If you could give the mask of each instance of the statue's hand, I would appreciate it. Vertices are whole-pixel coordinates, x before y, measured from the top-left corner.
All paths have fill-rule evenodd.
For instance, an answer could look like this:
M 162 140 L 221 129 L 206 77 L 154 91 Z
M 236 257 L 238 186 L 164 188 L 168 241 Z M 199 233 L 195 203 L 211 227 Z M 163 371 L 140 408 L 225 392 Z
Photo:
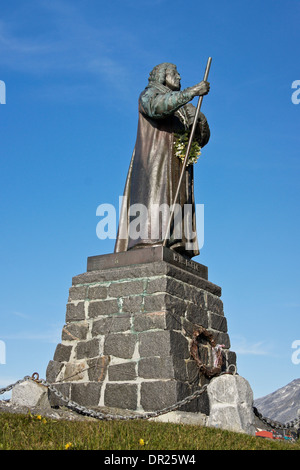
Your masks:
M 196 96 L 202 96 L 208 94 L 210 90 L 210 83 L 206 81 L 201 81 L 201 82 L 189 88 L 189 89 L 195 97 Z

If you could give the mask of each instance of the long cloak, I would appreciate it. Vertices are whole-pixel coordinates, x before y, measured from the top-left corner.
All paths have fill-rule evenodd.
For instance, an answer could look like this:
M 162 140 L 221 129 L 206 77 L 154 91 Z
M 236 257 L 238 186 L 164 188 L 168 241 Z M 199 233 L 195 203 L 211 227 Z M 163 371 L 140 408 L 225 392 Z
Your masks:
M 171 206 L 174 202 L 174 199 L 182 169 L 182 161 L 174 155 L 174 133 L 182 132 L 186 129 L 189 110 L 192 105 L 188 104 L 192 97 L 188 90 L 178 91 L 173 91 L 158 82 L 152 82 L 141 94 L 139 100 L 139 118 L 136 143 L 131 160 L 126 181 L 117 237 L 115 248 L 115 253 L 143 247 L 161 245 L 165 236 Z M 193 164 L 186 167 L 177 203 L 181 209 L 180 213 L 176 211 L 170 231 L 167 246 L 172 249 L 190 258 L 199 254 L 196 230 L 194 192 Z M 207 143 L 210 136 L 210 131 L 205 117 L 202 113 L 198 122 L 195 137 L 202 148 Z M 142 205 L 148 210 L 142 214 L 138 210 L 141 206 L 136 205 Z M 133 233 L 130 227 L 134 226 Z

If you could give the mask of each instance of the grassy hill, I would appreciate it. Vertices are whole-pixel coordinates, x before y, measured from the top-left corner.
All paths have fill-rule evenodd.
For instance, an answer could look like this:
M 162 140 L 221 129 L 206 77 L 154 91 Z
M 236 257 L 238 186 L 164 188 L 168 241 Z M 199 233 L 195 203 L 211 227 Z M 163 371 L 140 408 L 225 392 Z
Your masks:
M 139 450 L 300 450 L 300 442 L 292 444 L 288 442 L 269 440 L 212 428 L 145 421 L 61 421 L 51 420 L 38 415 L 34 416 L 29 413 L 25 415 L 19 415 L 8 413 L 0 413 L 0 450 L 7 450 Z

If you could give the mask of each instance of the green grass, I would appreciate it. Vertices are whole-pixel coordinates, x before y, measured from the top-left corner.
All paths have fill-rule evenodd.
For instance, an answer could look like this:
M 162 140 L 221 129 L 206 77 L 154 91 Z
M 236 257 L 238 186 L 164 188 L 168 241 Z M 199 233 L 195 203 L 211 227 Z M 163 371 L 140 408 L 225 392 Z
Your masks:
M 57 421 L 30 415 L 18 415 L 3 413 L 0 417 L 0 450 L 66 450 L 66 446 L 74 450 L 201 450 L 300 450 L 300 443 L 291 444 L 286 442 L 268 440 L 237 433 L 204 427 L 165 423 L 159 423 L 147 421 L 71 421 Z

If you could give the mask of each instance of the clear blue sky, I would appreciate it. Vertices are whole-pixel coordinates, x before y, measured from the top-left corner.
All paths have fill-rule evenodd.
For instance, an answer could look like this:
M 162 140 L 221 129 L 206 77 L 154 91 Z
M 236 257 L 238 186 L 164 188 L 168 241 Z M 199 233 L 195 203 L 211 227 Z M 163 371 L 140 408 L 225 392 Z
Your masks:
M 6 83 L 6 105 L 0 105 L 1 207 L 0 340 L 6 344 L 6 364 L 0 364 L 0 387 L 36 371 L 43 377 L 61 336 L 69 289 L 73 276 L 86 272 L 86 257 L 113 252 L 114 240 L 100 241 L 96 235 L 96 209 L 101 203 L 119 204 L 136 135 L 138 96 L 147 84 L 148 75 L 153 66 L 165 61 L 177 64 L 183 88 L 201 81 L 208 56 L 213 58 L 210 78 L 211 92 L 204 100 L 202 108 L 211 126 L 211 139 L 195 168 L 195 202 L 205 205 L 205 243 L 200 255 L 194 260 L 208 266 L 209 280 L 221 286 L 232 348 L 238 354 L 238 372 L 250 382 L 256 398 L 263 396 L 299 377 L 300 365 L 291 363 L 293 341 L 300 339 L 299 318 L 300 307 L 299 192 L 300 173 L 299 144 L 300 105 L 292 104 L 292 82 L 299 79 L 300 0 L 212 0 L 208 2 L 168 0 L 51 0 L 12 0 L 1 5 L 0 32 L 0 79 Z

